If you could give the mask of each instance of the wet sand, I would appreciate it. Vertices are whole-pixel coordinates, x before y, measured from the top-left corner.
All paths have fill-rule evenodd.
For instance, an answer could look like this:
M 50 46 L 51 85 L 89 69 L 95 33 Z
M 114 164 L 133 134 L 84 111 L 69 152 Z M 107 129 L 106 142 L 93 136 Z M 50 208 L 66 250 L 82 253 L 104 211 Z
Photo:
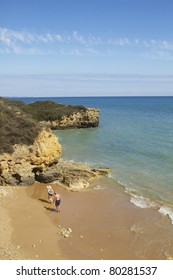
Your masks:
M 57 213 L 53 204 L 49 204 L 47 200 L 47 190 L 45 184 L 36 183 L 32 186 L 13 189 L 13 197 L 8 200 L 4 204 L 8 212 L 10 218 L 12 229 L 11 242 L 16 250 L 23 259 L 74 259 L 89 260 L 94 259 L 98 260 L 103 259 L 118 259 L 122 260 L 137 259 L 171 259 L 173 256 L 173 226 L 168 217 L 160 215 L 156 209 L 142 209 L 130 203 L 130 198 L 123 191 L 120 185 L 116 185 L 116 192 L 110 188 L 97 190 L 93 188 L 88 189 L 78 192 L 73 192 L 66 190 L 62 187 L 55 184 L 51 186 L 62 195 L 61 213 Z M 60 227 L 71 228 L 72 232 L 69 237 L 65 238 L 62 234 L 58 234 Z M 93 186 L 99 185 L 104 186 L 107 181 L 103 179 L 94 182 Z

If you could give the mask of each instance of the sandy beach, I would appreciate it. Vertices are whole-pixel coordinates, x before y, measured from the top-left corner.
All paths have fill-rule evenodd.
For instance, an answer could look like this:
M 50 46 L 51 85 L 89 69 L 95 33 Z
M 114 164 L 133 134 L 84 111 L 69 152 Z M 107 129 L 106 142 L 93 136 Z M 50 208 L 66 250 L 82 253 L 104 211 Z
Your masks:
M 1 199 L 0 209 L 1 211 L 1 224 L 3 231 L 1 231 L 1 244 L 0 259 L 58 259 L 60 253 L 55 245 L 57 241 L 56 226 L 52 223 L 47 215 L 45 215 L 44 209 L 40 203 L 36 200 L 29 197 L 26 192 L 27 187 L 8 187 L 8 189 Z M 52 246 L 51 250 L 48 249 Z M 62 257 L 59 258 L 63 259 Z
M 6 191 L 1 192 L 0 204 L 1 212 L 1 226 L 2 230 L 0 234 L 1 242 L 0 259 L 90 259 L 152 259 L 171 259 L 173 255 L 173 226 L 168 218 L 159 214 L 155 209 L 141 209 L 130 203 L 128 196 L 124 193 L 118 184 L 117 189 L 114 193 L 111 189 L 94 189 L 93 187 L 101 183 L 104 184 L 104 179 L 98 179 L 93 184 L 92 188 L 77 192 L 70 192 L 57 184 L 51 186 L 62 195 L 61 213 L 57 213 L 53 204 L 49 204 L 47 200 L 47 189 L 45 184 L 36 183 L 32 186 L 26 187 L 3 187 Z M 64 229 L 70 230 L 68 238 L 62 234 Z

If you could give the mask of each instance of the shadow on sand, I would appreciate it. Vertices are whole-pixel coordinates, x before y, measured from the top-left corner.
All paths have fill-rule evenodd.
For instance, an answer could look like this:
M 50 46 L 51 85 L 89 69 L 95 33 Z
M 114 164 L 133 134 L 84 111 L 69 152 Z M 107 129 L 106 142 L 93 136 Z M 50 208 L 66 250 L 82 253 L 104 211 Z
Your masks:
M 54 212 L 57 212 L 55 208 L 47 207 L 45 206 L 44 208 L 47 210 Z
M 39 198 L 40 201 L 46 203 L 50 204 L 50 202 L 48 200 L 42 199 Z
M 55 208 L 49 207 L 44 206 L 45 209 L 53 212 L 57 212 Z M 48 203 L 50 206 L 50 202 L 47 200 L 39 198 L 39 201 L 46 203 Z

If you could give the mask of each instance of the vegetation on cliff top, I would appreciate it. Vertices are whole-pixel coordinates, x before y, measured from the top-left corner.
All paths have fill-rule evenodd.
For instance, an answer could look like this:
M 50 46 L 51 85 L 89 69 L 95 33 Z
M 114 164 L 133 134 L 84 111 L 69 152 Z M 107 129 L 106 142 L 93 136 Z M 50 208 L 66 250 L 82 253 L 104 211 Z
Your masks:
M 50 121 L 59 120 L 63 118 L 65 116 L 69 116 L 77 112 L 82 111 L 86 111 L 87 109 L 83 106 L 79 105 L 79 106 L 66 105 L 57 103 L 52 101 L 38 101 L 27 104 L 21 101 L 5 99 L 0 97 L 0 101 L 3 101 L 5 105 L 6 104 L 11 106 L 15 106 L 17 107 L 24 112 L 28 114 L 38 121 Z
M 18 103 L 8 102 L 8 100 L 1 98 L 0 99 L 0 154 L 4 152 L 12 153 L 13 151 L 13 145 L 16 144 L 22 144 L 31 145 L 41 129 L 41 125 L 39 125 L 36 121 L 31 118 L 19 108 L 22 104 Z
M 39 101 L 28 104 L 26 104 L 22 101 L 12 100 L 0 97 L 0 154 L 4 152 L 12 152 L 13 150 L 12 146 L 19 143 L 28 145 L 32 144 L 34 139 L 36 138 L 41 127 L 37 121 L 48 121 L 61 120 L 65 116 L 69 116 L 77 112 L 88 110 L 83 106 L 75 106 L 59 104 L 55 102 L 49 101 Z
M 60 120 L 65 116 L 69 116 L 77 112 L 82 111 L 86 111 L 86 108 L 83 106 L 76 106 L 60 104 L 52 101 L 39 101 L 28 104 L 27 104 L 21 109 L 23 110 L 27 113 L 31 114 L 33 118 L 39 121 L 49 121 Z

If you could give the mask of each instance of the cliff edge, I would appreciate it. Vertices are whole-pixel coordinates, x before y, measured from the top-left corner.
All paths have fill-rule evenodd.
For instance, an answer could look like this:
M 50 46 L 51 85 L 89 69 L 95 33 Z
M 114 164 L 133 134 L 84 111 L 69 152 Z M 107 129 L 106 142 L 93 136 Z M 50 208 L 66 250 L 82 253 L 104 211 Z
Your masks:
M 0 102 L 0 185 L 27 185 L 32 184 L 35 180 L 35 176 L 34 172 L 35 168 L 43 168 L 58 161 L 61 155 L 61 146 L 58 141 L 56 137 L 51 130 L 42 126 L 30 117 L 20 109 L 12 104 L 8 104 L 1 99 Z
M 5 104 L 9 106 L 14 106 L 26 114 L 34 120 L 52 129 L 80 128 L 97 127 L 99 124 L 99 109 L 93 108 L 87 108 L 81 105 L 69 105 L 61 104 L 56 102 L 45 100 L 47 101 L 38 101 L 27 104 L 21 101 L 11 100 L 0 98 L 0 102 Z
M 75 127 L 88 127 L 98 125 L 98 111 L 88 108 L 67 106 L 67 108 L 64 108 L 65 105 L 58 107 L 62 109 L 58 118 L 57 116 L 57 104 L 49 102 L 36 104 L 26 105 L 22 102 L 18 101 L 11 101 L 1 98 L 0 99 L 0 185 L 32 185 L 36 180 L 40 182 L 50 183 L 56 180 L 63 184 L 71 189 L 78 189 L 86 187 L 89 185 L 89 180 L 97 176 L 109 174 L 110 170 L 106 168 L 93 169 L 83 164 L 64 162 L 60 160 L 62 149 L 60 144 L 57 138 L 49 127 L 56 129 L 58 128 Z M 50 108 L 46 115 L 45 110 L 48 110 L 46 103 L 53 106 L 52 112 Z M 65 109 L 66 114 L 64 116 L 63 113 Z M 57 119 L 55 121 L 54 119 L 56 115 Z

